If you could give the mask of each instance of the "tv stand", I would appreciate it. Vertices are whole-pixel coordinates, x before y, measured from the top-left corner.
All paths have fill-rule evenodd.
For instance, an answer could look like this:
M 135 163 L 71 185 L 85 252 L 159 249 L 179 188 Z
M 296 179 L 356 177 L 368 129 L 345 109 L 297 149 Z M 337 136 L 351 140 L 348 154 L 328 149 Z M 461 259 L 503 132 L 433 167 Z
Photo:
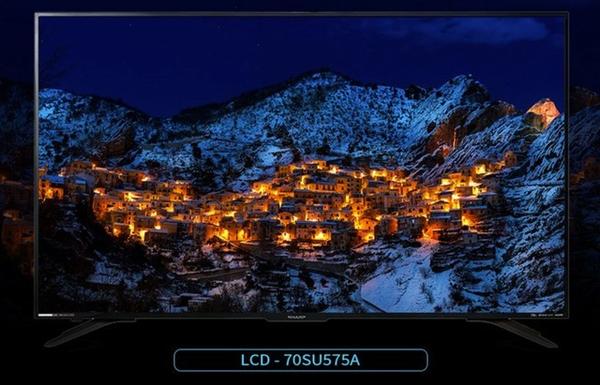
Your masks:
M 515 320 L 508 319 L 504 320 L 467 320 L 467 322 L 476 322 L 490 324 L 498 327 L 528 340 L 546 348 L 550 348 L 554 349 L 559 347 L 556 343 L 542 336 L 540 332 L 521 323 Z
M 44 347 L 49 348 L 56 347 L 72 340 L 93 332 L 109 325 L 119 323 L 126 323 L 135 322 L 135 320 L 106 320 L 90 319 L 64 331 L 58 336 L 48 341 L 44 345 Z
M 490 324 L 526 339 L 543 347 L 555 349 L 559 346 L 554 342 L 542 336 L 540 332 L 521 323 L 515 320 L 508 319 L 504 320 L 485 320 L 467 319 L 467 322 L 481 323 Z M 89 319 L 73 327 L 66 330 L 58 336 L 46 342 L 43 347 L 50 348 L 55 347 L 63 344 L 100 329 L 113 324 L 122 323 L 130 323 L 135 322 L 135 319 L 129 320 L 107 320 Z

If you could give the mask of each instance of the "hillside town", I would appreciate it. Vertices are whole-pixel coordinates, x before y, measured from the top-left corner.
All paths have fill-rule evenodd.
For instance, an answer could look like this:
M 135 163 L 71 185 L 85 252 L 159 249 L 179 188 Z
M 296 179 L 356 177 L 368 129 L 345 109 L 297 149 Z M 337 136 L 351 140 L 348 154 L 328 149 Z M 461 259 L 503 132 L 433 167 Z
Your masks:
M 508 151 L 498 163 L 482 160 L 471 167 L 444 175 L 436 184 L 425 185 L 410 177 L 404 170 L 379 167 L 344 166 L 340 162 L 317 159 L 279 166 L 272 178 L 255 181 L 248 192 L 219 191 L 197 196 L 190 181 L 161 180 L 141 170 L 100 167 L 90 161 L 76 161 L 63 168 L 59 175 L 50 175 L 42 168 L 39 175 L 39 198 L 89 204 L 95 216 L 114 236 L 135 238 L 147 246 L 186 236 L 193 238 L 199 246 L 215 237 L 225 241 L 241 243 L 257 243 L 278 247 L 308 250 L 321 249 L 342 251 L 382 238 L 399 235 L 410 239 L 427 238 L 446 243 L 476 243 L 490 234 L 485 222 L 491 211 L 499 207 L 500 201 L 496 173 L 504 167 L 514 165 L 518 159 L 514 153 Z
M 4 176 L 0 174 L 0 210 L 1 214 L 0 221 L 0 236 L 1 246 L 6 256 L 14 260 L 15 264 L 25 276 L 31 276 L 33 273 L 33 250 L 34 234 L 32 209 L 34 193 L 31 185 L 18 181 L 8 179 Z
M 31 194 L 39 199 L 40 268 L 48 283 L 40 287 L 48 303 L 71 309 L 76 297 L 81 311 L 114 309 L 159 312 L 323 312 L 346 313 L 375 312 L 539 312 L 561 309 L 564 265 L 564 166 L 563 157 L 564 121 L 553 102 L 544 98 L 524 113 L 505 101 L 491 101 L 485 87 L 467 75 L 457 76 L 435 89 L 361 86 L 336 74 L 320 72 L 301 77 L 262 99 L 245 99 L 230 110 L 208 108 L 210 119 L 203 113 L 149 121 L 122 106 L 57 90 L 41 91 L 38 187 Z M 4 222 L 14 229 L 21 221 L 12 211 Z M 21 231 L 26 246 L 31 232 Z M 6 231 L 6 238 L 20 235 Z

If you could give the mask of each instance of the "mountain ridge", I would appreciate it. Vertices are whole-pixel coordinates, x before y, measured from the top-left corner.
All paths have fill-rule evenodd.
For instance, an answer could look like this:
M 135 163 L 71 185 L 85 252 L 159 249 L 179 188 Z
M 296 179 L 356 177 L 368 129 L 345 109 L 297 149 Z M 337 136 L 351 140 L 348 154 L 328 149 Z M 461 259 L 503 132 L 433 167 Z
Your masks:
M 497 212 L 494 218 L 494 240 L 497 250 L 494 257 L 482 262 L 463 259 L 448 275 L 448 283 L 466 298 L 459 309 L 466 312 L 484 311 L 521 312 L 562 312 L 564 304 L 564 232 L 565 206 L 564 115 L 556 115 L 556 105 L 542 98 L 531 111 L 520 112 L 510 103 L 494 100 L 482 84 L 468 75 L 460 75 L 431 90 L 354 84 L 334 75 L 315 73 L 275 92 L 228 107 L 205 120 L 189 123 L 167 118 L 149 118 L 108 102 L 53 92 L 41 98 L 40 119 L 40 159 L 47 162 L 53 172 L 74 159 L 93 157 L 105 165 L 144 169 L 163 179 L 191 179 L 200 193 L 218 190 L 247 191 L 254 180 L 273 178 L 277 165 L 288 164 L 306 157 L 367 162 L 374 166 L 401 167 L 421 183 L 433 183 L 449 172 L 464 171 L 480 161 L 500 162 L 509 154 L 516 158 L 492 176 L 498 181 L 498 192 L 506 201 L 506 208 Z M 418 260 L 409 269 L 397 269 L 398 273 L 417 271 Z M 452 303 L 440 304 L 440 311 L 454 309 Z M 370 287 L 381 288 L 381 282 L 373 280 Z
M 301 157 L 313 155 L 326 144 L 332 153 L 371 158 L 376 163 L 407 167 L 420 174 L 441 164 L 458 148 L 464 139 L 488 128 L 504 117 L 521 115 L 515 106 L 504 101 L 492 100 L 485 86 L 469 75 L 457 75 L 436 88 L 426 89 L 415 85 L 403 88 L 380 85 L 366 85 L 327 69 L 320 69 L 307 72 L 267 88 L 248 92 L 245 97 L 214 105 L 199 106 L 185 119 L 179 114 L 165 118 L 156 118 L 106 99 L 92 96 L 81 96 L 55 89 L 40 90 L 40 162 L 55 171 L 77 156 L 83 155 L 106 164 L 144 168 L 152 164 L 168 176 L 191 178 L 195 170 L 207 157 L 225 171 L 217 170 L 218 186 L 244 190 L 252 178 L 272 173 L 276 165 Z M 225 148 L 223 141 L 232 144 Z M 228 179 L 218 174 L 229 174 Z M 201 154 L 201 160 L 193 155 Z M 517 125 L 528 125 L 520 121 Z

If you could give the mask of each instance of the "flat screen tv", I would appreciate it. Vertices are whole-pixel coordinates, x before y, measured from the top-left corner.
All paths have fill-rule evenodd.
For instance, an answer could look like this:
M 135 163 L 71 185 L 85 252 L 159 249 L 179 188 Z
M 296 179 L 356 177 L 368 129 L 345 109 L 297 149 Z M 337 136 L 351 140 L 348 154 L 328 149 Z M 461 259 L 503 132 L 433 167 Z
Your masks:
M 567 173 L 566 169 L 567 19 L 565 14 L 256 13 L 80 14 L 36 14 L 36 290 L 35 313 L 38 318 L 122 320 L 159 317 L 305 319 L 381 317 L 497 319 L 518 318 L 562 318 L 567 316 Z

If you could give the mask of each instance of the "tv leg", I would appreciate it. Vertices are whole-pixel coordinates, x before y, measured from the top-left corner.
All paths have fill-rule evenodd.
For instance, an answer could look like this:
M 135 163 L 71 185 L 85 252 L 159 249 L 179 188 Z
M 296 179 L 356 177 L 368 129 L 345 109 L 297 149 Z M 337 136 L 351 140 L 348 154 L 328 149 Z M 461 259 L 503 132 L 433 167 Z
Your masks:
M 90 319 L 92 320 L 87 320 L 73 327 L 66 330 L 56 337 L 48 341 L 44 345 L 44 347 L 49 348 L 55 347 L 95 331 L 112 324 L 128 322 L 135 322 L 135 320 L 100 320 Z
M 469 322 L 476 322 L 490 324 L 498 327 L 528 340 L 546 348 L 550 348 L 554 349 L 559 347 L 556 343 L 542 336 L 540 332 L 517 321 L 513 320 L 466 320 Z

